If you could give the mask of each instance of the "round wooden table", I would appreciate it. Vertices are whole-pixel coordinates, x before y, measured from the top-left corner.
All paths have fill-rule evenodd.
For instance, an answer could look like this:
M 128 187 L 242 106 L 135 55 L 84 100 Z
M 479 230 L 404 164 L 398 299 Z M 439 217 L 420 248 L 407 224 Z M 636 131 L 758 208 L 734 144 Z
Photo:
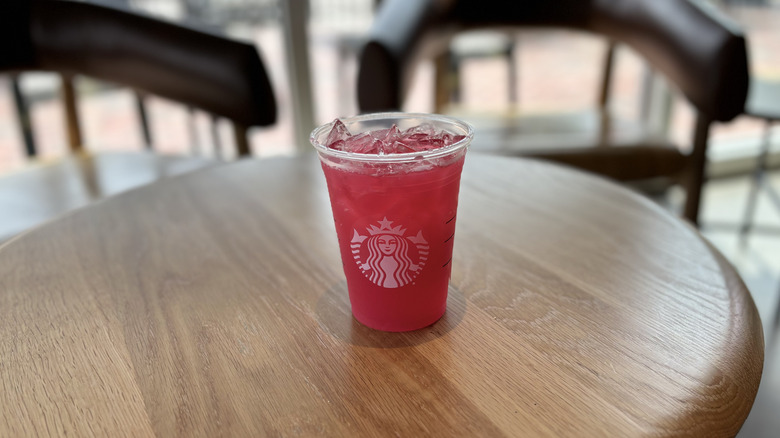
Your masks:
M 762 327 L 750 295 L 732 267 L 694 229 L 638 195 L 603 180 L 542 162 L 472 155 L 467 158 L 463 175 L 449 303 L 445 318 L 428 328 L 408 333 L 383 333 L 363 327 L 351 315 L 325 182 L 316 156 L 248 161 L 186 175 L 111 198 L 75 212 L 9 241 L 0 250 L 0 436 L 383 436 L 731 436 L 737 432 L 749 412 L 759 384 L 763 360 Z

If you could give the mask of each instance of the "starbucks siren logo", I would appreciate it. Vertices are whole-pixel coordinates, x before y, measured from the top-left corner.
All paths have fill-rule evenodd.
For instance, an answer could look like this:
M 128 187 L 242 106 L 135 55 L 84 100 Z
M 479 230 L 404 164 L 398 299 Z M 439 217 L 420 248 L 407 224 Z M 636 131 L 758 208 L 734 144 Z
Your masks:
M 427 260 L 430 248 L 427 241 L 423 238 L 421 229 L 415 236 L 405 236 L 406 229 L 399 226 L 391 227 L 393 221 L 389 221 L 386 217 L 378 222 L 379 226 L 371 225 L 366 228 L 368 235 L 361 235 L 355 228 L 351 244 L 353 257 L 358 267 L 369 280 L 379 286 L 387 288 L 396 288 L 404 286 L 414 280 L 419 275 Z M 417 264 L 413 261 L 409 251 L 412 244 L 417 249 Z M 367 258 L 365 254 L 364 245 L 367 249 Z

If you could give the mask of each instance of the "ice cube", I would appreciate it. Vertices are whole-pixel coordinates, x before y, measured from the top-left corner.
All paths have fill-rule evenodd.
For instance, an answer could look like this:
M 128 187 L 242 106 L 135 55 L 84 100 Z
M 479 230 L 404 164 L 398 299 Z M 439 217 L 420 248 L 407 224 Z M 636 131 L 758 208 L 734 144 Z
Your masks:
M 414 141 L 409 142 L 405 142 L 408 146 L 412 148 L 416 151 L 425 151 L 440 148 L 445 146 L 444 139 L 434 136 L 426 135 L 415 138 Z
M 335 147 L 339 141 L 343 142 L 352 136 L 348 129 L 339 119 L 334 119 L 333 125 L 329 134 L 324 144 L 329 148 L 343 150 L 338 147 Z
M 362 133 L 345 139 L 345 145 L 343 150 L 351 153 L 372 154 L 378 154 L 380 150 L 381 141 L 376 140 L 375 138 L 368 133 Z
M 466 136 L 453 134 L 443 130 L 437 132 L 432 124 L 424 123 L 402 131 L 395 125 L 389 128 L 371 131 L 353 135 L 340 120 L 336 118 L 325 143 L 329 148 L 352 153 L 367 154 L 380 154 L 378 155 L 409 153 L 425 151 L 446 147 L 456 143 Z
M 394 142 L 391 149 L 392 149 L 392 153 L 402 154 L 403 153 L 410 153 L 417 152 L 415 149 L 408 145 L 399 141 L 395 141 L 397 142 Z
M 454 135 L 443 131 L 440 135 L 443 141 L 445 146 L 449 146 L 454 144 L 464 139 L 466 137 L 463 135 Z
M 347 143 L 343 140 L 340 140 L 340 139 L 328 144 L 328 148 L 341 151 L 345 150 L 346 144 Z
M 401 133 L 397 126 L 394 123 L 391 128 L 384 129 L 372 131 L 368 132 L 372 137 L 382 142 L 386 145 L 392 145 L 400 135 Z
M 422 123 L 422 124 L 409 128 L 403 131 L 403 135 L 407 137 L 416 134 L 435 135 L 436 131 L 433 125 L 429 123 Z
M 399 141 L 408 145 L 412 145 L 420 141 L 427 139 L 429 136 L 429 134 L 422 133 L 418 133 L 408 134 L 405 132 L 403 136 L 400 137 Z

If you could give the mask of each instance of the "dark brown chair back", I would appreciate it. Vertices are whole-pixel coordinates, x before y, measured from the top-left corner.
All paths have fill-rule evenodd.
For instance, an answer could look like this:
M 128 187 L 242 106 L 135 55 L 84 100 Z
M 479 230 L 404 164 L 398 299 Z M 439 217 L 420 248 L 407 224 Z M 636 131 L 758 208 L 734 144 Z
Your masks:
M 643 56 L 649 64 L 667 77 L 690 101 L 698 110 L 712 120 L 727 121 L 742 113 L 747 93 L 748 71 L 745 39 L 739 29 L 702 1 L 690 0 L 555 0 L 506 1 L 460 0 L 445 3 L 434 0 L 413 1 L 389 0 L 382 4 L 361 58 L 358 92 L 360 109 L 364 112 L 399 108 L 411 77 L 408 72 L 410 65 L 420 57 L 441 49 L 455 33 L 473 28 L 538 26 L 572 28 L 600 34 L 616 42 L 625 44 Z
M 46 70 L 71 75 L 84 75 L 130 87 L 142 92 L 160 96 L 230 119 L 239 127 L 266 126 L 276 121 L 276 102 L 262 61 L 254 45 L 233 40 L 131 12 L 88 3 L 52 0 L 12 1 L 5 5 L 0 22 L 0 46 L 4 54 L 0 63 L 0 71 Z
M 358 103 L 361 111 L 368 112 L 400 109 L 418 60 L 445 52 L 452 36 L 460 31 L 488 27 L 559 27 L 580 30 L 602 35 L 614 43 L 627 45 L 643 57 L 651 67 L 665 76 L 698 111 L 692 147 L 683 172 L 675 176 L 688 190 L 684 215 L 695 223 L 697 219 L 701 186 L 703 181 L 707 139 L 711 121 L 729 121 L 743 112 L 748 86 L 748 69 L 746 41 L 739 29 L 712 7 L 701 0 L 529 0 L 525 1 L 475 0 L 385 0 L 381 6 L 360 59 L 358 82 Z

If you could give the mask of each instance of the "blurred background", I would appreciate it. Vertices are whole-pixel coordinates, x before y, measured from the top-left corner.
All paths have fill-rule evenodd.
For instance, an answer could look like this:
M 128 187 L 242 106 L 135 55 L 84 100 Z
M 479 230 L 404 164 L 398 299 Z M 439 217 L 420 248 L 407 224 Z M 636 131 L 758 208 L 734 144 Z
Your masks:
M 602 39 L 578 32 L 540 29 L 518 31 L 511 47 L 515 75 L 513 86 L 508 77 L 507 59 L 500 56 L 467 58 L 462 64 L 463 85 L 459 104 L 473 111 L 539 113 L 583 109 L 593 105 L 593 93 L 582 91 L 594 88 L 599 81 L 606 44 Z M 123 7 L 256 43 L 269 69 L 281 111 L 279 124 L 271 128 L 253 133 L 256 156 L 294 153 L 295 149 L 290 73 L 287 68 L 290 51 L 286 46 L 284 11 L 278 0 L 104 0 L 95 2 Z M 355 91 L 357 58 L 361 42 L 372 22 L 375 0 L 289 0 L 291 9 L 304 8 L 312 93 L 310 104 L 317 124 L 357 112 Z M 81 77 L 78 82 L 85 135 L 95 150 L 136 148 L 142 142 L 131 92 Z M 708 0 L 737 21 L 749 37 L 751 73 L 767 78 L 780 78 L 780 0 Z M 29 101 L 35 129 L 35 139 L 41 158 L 61 156 L 66 148 L 62 118 L 57 74 L 29 73 L 20 78 L 20 87 Z M 756 155 L 764 126 L 760 120 L 745 117 L 715 127 L 709 149 L 711 162 L 716 165 L 723 161 L 744 159 Z M 617 55 L 612 104 L 624 114 L 639 116 L 650 73 L 628 48 L 620 47 Z M 166 152 L 189 152 L 192 136 L 186 110 L 152 97 L 150 104 L 151 121 L 157 147 Z M 21 134 L 16 126 L 8 76 L 2 76 L 0 82 L 0 136 L 0 172 L 23 167 L 26 161 Z M 423 62 L 419 69 L 404 110 L 429 112 L 434 110 L 433 65 Z M 670 133 L 682 143 L 689 142 L 691 111 L 684 101 L 671 96 L 660 116 L 668 119 Z M 489 50 L 505 41 L 498 39 L 492 40 L 482 33 L 460 37 L 455 43 L 460 47 L 481 46 Z M 750 167 L 748 162 L 723 171 L 715 174 L 730 173 Z M 509 86 L 516 87 L 517 102 L 508 102 Z M 203 153 L 208 154 L 211 138 L 202 137 Z M 200 129 L 209 130 L 204 116 L 198 123 Z
M 279 121 L 271 127 L 250 132 L 255 157 L 293 154 L 309 147 L 304 136 L 312 126 L 358 112 L 356 97 L 357 61 L 361 42 L 370 28 L 375 8 L 375 0 L 105 0 L 100 2 L 127 8 L 255 43 L 266 63 L 279 106 Z M 465 107 L 471 112 L 488 114 L 503 113 L 543 114 L 592 108 L 607 46 L 603 39 L 577 32 L 539 29 L 520 31 L 510 38 L 483 33 L 465 34 L 452 43 L 465 52 L 504 53 L 499 56 L 466 56 L 461 63 L 461 89 L 458 101 L 443 109 L 434 103 L 434 65 L 424 62 L 418 69 L 403 110 L 425 112 L 443 111 L 457 113 Z M 777 348 L 772 349 L 780 299 L 780 207 L 767 195 L 759 193 L 755 224 L 746 244 L 740 242 L 738 231 L 766 124 L 757 118 L 740 117 L 729 123 L 714 126 L 708 149 L 710 182 L 705 186 L 702 210 L 701 231 L 735 264 L 751 290 L 764 323 L 768 346 L 767 366 L 780 367 Z M 38 159 L 44 161 L 69 154 L 57 74 L 27 73 L 13 82 L 11 76 L 0 76 L 0 173 L 13 173 L 29 165 L 14 105 L 14 89 L 24 95 L 29 107 Z M 653 117 L 680 143 L 690 143 L 693 112 L 685 101 L 677 97 L 627 47 L 617 49 L 611 105 L 630 117 Z M 82 128 L 90 150 L 136 150 L 143 141 L 132 91 L 86 78 L 77 78 Z M 148 111 L 157 152 L 217 156 L 218 146 L 232 142 L 229 126 L 165 100 L 149 96 Z M 748 38 L 751 75 L 780 81 L 780 0 L 709 0 L 738 23 Z M 780 371 L 766 372 L 758 401 L 740 437 L 776 436 L 780 427 L 775 411 L 780 404 Z M 780 165 L 780 133 L 775 133 L 769 167 Z M 769 181 L 780 190 L 780 173 L 769 173 Z

